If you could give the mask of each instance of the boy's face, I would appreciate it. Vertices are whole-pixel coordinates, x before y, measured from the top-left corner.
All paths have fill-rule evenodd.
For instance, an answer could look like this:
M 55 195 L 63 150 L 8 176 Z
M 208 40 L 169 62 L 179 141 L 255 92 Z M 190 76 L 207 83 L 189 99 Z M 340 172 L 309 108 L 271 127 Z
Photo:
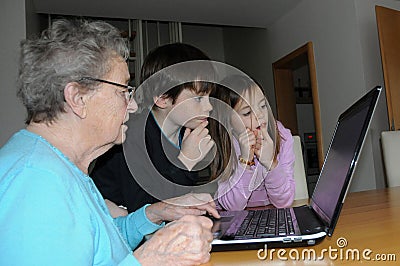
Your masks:
M 175 103 L 170 106 L 170 112 L 166 118 L 175 124 L 180 126 L 184 126 L 191 129 L 195 129 L 197 127 L 203 122 L 207 120 L 212 109 L 209 99 L 209 93 L 201 95 L 189 89 L 183 89 L 177 98 L 176 97 Z

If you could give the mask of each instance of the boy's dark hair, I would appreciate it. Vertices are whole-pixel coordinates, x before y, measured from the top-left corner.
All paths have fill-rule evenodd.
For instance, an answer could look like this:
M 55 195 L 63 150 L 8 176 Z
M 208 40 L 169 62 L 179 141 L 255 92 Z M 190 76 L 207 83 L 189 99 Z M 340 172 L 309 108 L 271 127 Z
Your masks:
M 183 62 L 197 60 L 211 60 L 208 56 L 199 49 L 191 45 L 183 43 L 173 43 L 157 47 L 148 54 L 145 59 L 141 70 L 140 83 L 142 84 L 144 81 L 157 72 L 169 66 Z M 164 90 L 169 88 L 156 87 L 144 90 L 144 105 L 152 105 L 154 97 L 160 96 L 162 95 L 173 100 L 173 104 L 184 88 L 190 89 L 199 94 L 205 94 L 210 92 L 212 88 L 208 82 L 198 82 L 194 81 L 181 84 L 172 88 L 167 91 Z

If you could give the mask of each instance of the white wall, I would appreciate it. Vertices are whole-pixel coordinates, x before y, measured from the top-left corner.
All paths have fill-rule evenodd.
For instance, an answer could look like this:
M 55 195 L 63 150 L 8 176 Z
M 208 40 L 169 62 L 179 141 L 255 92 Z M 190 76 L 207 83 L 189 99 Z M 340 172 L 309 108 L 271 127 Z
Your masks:
M 377 84 L 383 85 L 375 17 L 374 4 L 383 2 L 399 6 L 400 2 L 394 1 L 344 0 L 328 1 L 302 0 L 296 7 L 269 28 L 269 34 L 271 42 L 271 60 L 275 61 L 309 41 L 313 41 L 321 113 L 324 147 L 326 153 L 336 121 L 339 114 L 367 91 Z M 385 114 L 385 101 L 383 94 L 368 137 L 353 181 L 352 190 L 365 190 L 383 186 L 383 172 L 379 141 L 379 132 L 387 128 L 387 114 Z
M 266 93 L 266 95 L 270 102 L 271 108 L 275 114 L 276 109 L 272 73 L 272 67 L 269 52 L 270 51 L 269 46 L 270 44 L 267 29 L 257 28 L 233 27 L 224 27 L 223 33 L 224 39 L 224 45 L 225 59 L 227 63 L 243 71 L 260 83 Z
M 360 31 L 360 37 L 361 49 L 363 60 L 363 64 L 365 79 L 365 83 L 367 87 L 372 87 L 376 85 L 384 85 L 381 60 L 380 54 L 378 33 L 376 24 L 375 5 L 385 6 L 389 8 L 400 10 L 400 2 L 393 0 L 355 0 L 358 23 Z M 382 93 L 380 102 L 377 107 L 375 115 L 378 119 L 374 119 L 371 125 L 372 147 L 374 152 L 377 153 L 381 150 L 380 139 L 380 132 L 383 130 L 388 130 L 389 127 L 385 92 Z M 378 173 L 383 172 L 382 160 L 377 159 L 380 156 L 376 156 L 374 163 L 376 178 L 376 186 L 379 188 L 386 186 L 384 180 Z
M 184 43 L 192 44 L 203 51 L 213 60 L 223 62 L 225 61 L 224 52 L 223 36 L 221 27 L 215 26 L 204 25 L 182 24 L 182 38 Z
M 26 36 L 25 17 L 25 0 L 2 0 L 2 8 L 0 8 L 0 36 L 2 36 L 1 40 L 0 59 L 1 59 L 0 66 L 0 146 L 2 146 L 13 133 L 24 126 L 25 110 L 19 101 L 16 96 L 16 83 L 18 67 L 19 45 L 20 41 Z

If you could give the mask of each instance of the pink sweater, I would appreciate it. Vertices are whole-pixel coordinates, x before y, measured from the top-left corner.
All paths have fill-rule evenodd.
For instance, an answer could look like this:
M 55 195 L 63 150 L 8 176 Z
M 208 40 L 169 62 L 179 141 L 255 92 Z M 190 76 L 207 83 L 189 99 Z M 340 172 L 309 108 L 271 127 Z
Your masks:
M 228 180 L 218 182 L 218 202 L 225 210 L 242 210 L 247 207 L 263 206 L 271 204 L 278 208 L 287 207 L 291 205 L 294 199 L 295 190 L 294 171 L 294 165 L 295 157 L 293 149 L 293 138 L 289 129 L 287 129 L 278 121 L 278 128 L 281 135 L 280 153 L 277 156 L 278 165 L 273 169 L 269 173 L 262 164 L 255 158 L 255 165 L 250 167 L 250 169 L 245 169 L 239 162 L 235 172 Z M 237 158 L 240 154 L 240 149 L 238 141 L 234 138 L 233 143 Z

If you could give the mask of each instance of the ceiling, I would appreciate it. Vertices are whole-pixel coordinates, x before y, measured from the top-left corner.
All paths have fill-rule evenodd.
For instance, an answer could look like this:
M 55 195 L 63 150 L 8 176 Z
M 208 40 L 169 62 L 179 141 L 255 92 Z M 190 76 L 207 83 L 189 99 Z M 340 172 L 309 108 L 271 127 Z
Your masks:
M 200 1 L 188 0 L 83 0 L 70 0 L 66 1 L 48 0 L 32 0 L 34 9 L 38 13 L 102 17 L 144 19 L 142 20 L 176 21 L 190 23 L 254 27 L 261 27 L 265 28 L 271 25 L 278 19 L 297 5 L 301 0 L 204 0 Z

